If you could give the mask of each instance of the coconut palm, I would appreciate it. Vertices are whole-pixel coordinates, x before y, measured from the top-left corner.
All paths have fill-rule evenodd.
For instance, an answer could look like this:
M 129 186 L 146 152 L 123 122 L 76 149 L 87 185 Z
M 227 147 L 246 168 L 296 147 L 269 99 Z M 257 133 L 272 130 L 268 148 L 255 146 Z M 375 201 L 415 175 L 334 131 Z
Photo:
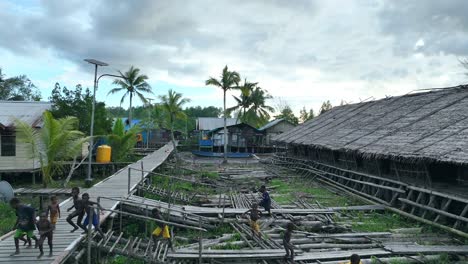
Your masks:
M 89 140 L 83 133 L 78 130 L 78 119 L 74 117 L 68 117 L 57 119 L 53 118 L 52 114 L 47 110 L 43 115 L 43 127 L 39 131 L 33 128 L 27 123 L 17 120 L 15 124 L 19 141 L 26 145 L 32 159 L 38 159 L 40 164 L 43 178 L 43 182 L 45 187 L 52 182 L 53 176 L 59 173 L 63 172 L 63 161 L 67 161 L 73 159 L 80 154 L 82 148 L 82 144 Z
M 226 92 L 229 90 L 237 87 L 240 81 L 240 74 L 234 71 L 229 71 L 227 65 L 226 65 L 223 70 L 220 80 L 215 78 L 211 77 L 204 83 L 207 85 L 211 85 L 219 87 L 223 90 L 223 108 L 224 126 L 224 130 L 223 134 L 224 140 L 224 158 L 223 162 L 227 164 L 227 127 L 226 120 L 227 116 L 226 105 Z
M 233 107 L 227 109 L 228 114 L 237 111 L 237 119 L 240 120 L 245 123 L 247 122 L 246 117 L 246 113 L 247 109 L 249 109 L 252 103 L 251 100 L 251 95 L 253 91 L 254 87 L 259 83 L 252 83 L 248 82 L 245 78 L 244 83 L 244 84 L 240 86 L 236 89 L 238 89 L 241 91 L 241 95 L 239 97 L 233 96 L 233 97 L 237 103 L 237 105 Z
M 270 112 L 274 112 L 274 108 L 267 105 L 267 100 L 273 97 L 267 93 L 267 91 L 259 87 L 255 87 L 252 91 L 250 95 L 250 100 L 251 104 L 249 108 L 245 114 L 244 113 L 246 122 L 255 126 L 261 126 L 268 122 L 270 118 Z
M 191 100 L 187 98 L 182 98 L 182 94 L 169 90 L 167 95 L 163 95 L 159 96 L 161 101 L 161 105 L 163 108 L 168 118 L 168 121 L 171 132 L 171 137 L 175 153 L 176 151 L 177 153 L 174 134 L 174 125 L 177 119 L 187 118 L 186 114 L 182 111 L 182 106 Z
M 139 75 L 141 69 L 131 66 L 127 72 L 123 73 L 120 70 L 119 73 L 122 78 L 116 79 L 112 82 L 120 87 L 111 89 L 108 94 L 112 94 L 117 93 L 123 91 L 125 92 L 121 99 L 120 104 L 122 104 L 127 96 L 130 96 L 130 101 L 128 123 L 130 127 L 132 123 L 132 102 L 134 96 L 138 96 L 143 103 L 147 103 L 147 99 L 145 97 L 142 93 L 149 93 L 153 94 L 151 87 L 146 81 L 149 78 L 145 75 Z

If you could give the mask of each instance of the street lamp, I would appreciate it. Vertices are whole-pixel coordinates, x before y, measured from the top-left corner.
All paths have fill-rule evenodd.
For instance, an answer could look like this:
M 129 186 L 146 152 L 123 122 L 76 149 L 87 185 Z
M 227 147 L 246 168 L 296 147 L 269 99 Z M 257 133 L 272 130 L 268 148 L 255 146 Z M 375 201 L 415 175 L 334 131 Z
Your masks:
M 97 87 L 98 85 L 98 81 L 97 74 L 98 66 L 108 66 L 108 64 L 94 59 L 87 59 L 83 60 L 91 64 L 95 65 L 94 86 L 93 98 L 92 105 L 91 121 L 90 128 L 90 141 L 88 157 L 88 169 L 86 181 L 86 185 L 89 186 L 92 180 L 91 177 L 91 170 L 92 154 L 92 150 L 94 142 L 93 143 L 94 123 L 95 101 Z

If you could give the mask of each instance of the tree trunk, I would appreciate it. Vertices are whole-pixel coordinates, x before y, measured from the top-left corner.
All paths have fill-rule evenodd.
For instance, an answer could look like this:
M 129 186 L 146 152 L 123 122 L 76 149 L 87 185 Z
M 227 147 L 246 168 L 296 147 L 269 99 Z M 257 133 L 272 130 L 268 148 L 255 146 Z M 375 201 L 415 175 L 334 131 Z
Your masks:
M 130 93 L 130 101 L 129 112 L 129 116 L 128 118 L 129 128 L 133 127 L 132 126 L 132 101 L 133 93 Z
M 226 89 L 224 89 L 223 101 L 224 105 L 224 130 L 223 134 L 224 140 L 224 150 L 223 163 L 227 163 L 227 129 L 226 104 Z

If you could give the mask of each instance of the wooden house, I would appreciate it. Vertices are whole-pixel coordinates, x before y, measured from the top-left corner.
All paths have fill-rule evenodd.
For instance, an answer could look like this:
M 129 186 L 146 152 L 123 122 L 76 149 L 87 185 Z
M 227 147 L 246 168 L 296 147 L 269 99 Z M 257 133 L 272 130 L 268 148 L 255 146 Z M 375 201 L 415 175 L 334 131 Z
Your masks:
M 14 124 L 15 120 L 19 120 L 28 123 L 34 128 L 39 130 L 42 126 L 42 114 L 47 110 L 51 109 L 52 104 L 47 102 L 6 101 L 0 101 L 0 173 L 11 172 L 30 172 L 39 168 L 39 161 L 31 158 L 31 154 L 26 145 L 19 142 L 17 138 Z
M 263 145 L 267 145 L 267 146 L 271 145 L 271 140 L 272 138 L 292 129 L 296 126 L 295 125 L 288 121 L 282 118 L 271 121 L 257 130 L 264 132 Z
M 253 127 L 249 125 L 244 123 L 239 124 L 227 126 L 228 137 L 228 152 L 248 152 L 252 153 L 258 151 L 258 148 L 262 145 L 264 133 Z M 223 148 L 224 144 L 224 128 L 220 127 L 213 130 L 208 133 L 212 140 L 214 148 L 219 150 Z

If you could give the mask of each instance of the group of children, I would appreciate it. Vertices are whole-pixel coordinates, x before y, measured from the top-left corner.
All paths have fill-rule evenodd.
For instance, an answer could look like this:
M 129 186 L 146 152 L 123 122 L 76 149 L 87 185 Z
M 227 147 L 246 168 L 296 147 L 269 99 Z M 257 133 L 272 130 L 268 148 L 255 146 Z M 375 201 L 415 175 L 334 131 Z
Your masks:
M 49 256 L 52 256 L 53 248 L 52 239 L 55 226 L 60 215 L 60 208 L 57 197 L 51 196 L 51 202 L 45 212 L 40 213 L 39 220 L 36 220 L 36 216 L 35 209 L 30 206 L 25 205 L 17 198 L 12 198 L 10 201 L 10 205 L 16 212 L 17 220 L 12 230 L 16 229 L 14 236 L 15 252 L 11 255 L 17 255 L 20 253 L 19 246 L 19 240 L 23 241 L 26 246 L 28 243 L 28 247 L 32 247 L 31 239 L 35 241 L 35 248 L 39 247 L 40 253 L 38 257 L 39 258 L 43 256 L 43 243 L 47 237 L 49 248 Z M 37 228 L 39 232 L 39 239 L 35 236 L 34 232 Z
M 16 255 L 20 254 L 19 241 L 23 241 L 25 246 L 32 247 L 31 239 L 35 241 L 35 247 L 39 249 L 40 253 L 38 258 L 40 258 L 44 255 L 43 248 L 43 244 L 46 238 L 49 246 L 49 256 L 52 256 L 53 250 L 53 233 L 56 224 L 61 215 L 59 203 L 56 196 L 52 196 L 46 211 L 40 213 L 38 221 L 36 218 L 36 213 L 33 207 L 22 204 L 18 198 L 12 198 L 10 201 L 10 205 L 16 212 L 17 220 L 12 230 L 16 230 L 14 235 L 15 251 L 12 255 Z M 71 232 L 78 230 L 78 226 L 84 230 L 83 234 L 88 231 L 87 226 L 89 222 L 89 216 L 95 205 L 102 209 L 98 203 L 89 200 L 89 194 L 85 193 L 83 194 L 80 200 L 79 195 L 80 189 L 77 187 L 72 188 L 73 206 L 66 211 L 76 208 L 65 220 L 75 228 Z M 93 215 L 92 224 L 102 237 L 105 237 L 99 226 L 99 217 L 95 212 Z M 72 219 L 78 215 L 77 224 L 72 223 Z M 37 229 L 39 233 L 39 239 L 35 236 L 34 231 Z M 81 223 L 85 214 L 87 215 L 82 225 Z
M 270 217 L 271 215 L 271 199 L 269 194 L 267 190 L 266 191 L 266 186 L 262 185 L 259 190 L 262 194 L 262 198 L 260 202 L 252 204 L 250 209 L 243 214 L 244 218 L 247 214 L 250 219 L 250 224 L 252 231 L 252 237 L 256 236 L 260 238 L 261 237 L 260 230 L 260 226 L 258 221 L 262 215 L 262 211 L 258 210 L 258 206 L 263 207 Z M 286 252 L 285 258 L 294 262 L 294 247 L 291 241 L 292 234 L 294 229 L 294 225 L 292 222 L 288 222 L 283 237 L 283 246 Z M 343 264 L 360 264 L 362 263 L 358 254 L 353 254 L 348 262 Z

